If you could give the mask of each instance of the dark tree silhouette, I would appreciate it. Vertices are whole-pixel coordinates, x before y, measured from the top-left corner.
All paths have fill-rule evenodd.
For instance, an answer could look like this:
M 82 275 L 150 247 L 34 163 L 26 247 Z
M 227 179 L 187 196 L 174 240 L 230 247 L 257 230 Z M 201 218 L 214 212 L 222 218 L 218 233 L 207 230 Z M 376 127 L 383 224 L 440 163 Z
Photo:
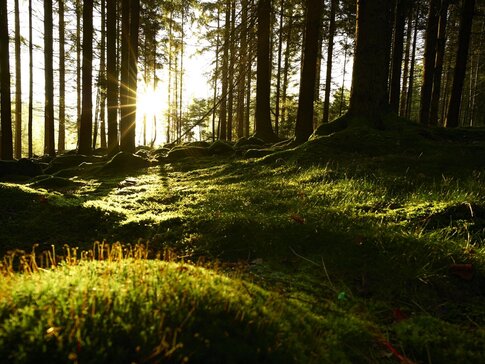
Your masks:
M 352 86 L 349 104 L 348 116 L 356 118 L 374 127 L 383 128 L 382 115 L 389 112 L 388 91 L 388 86 L 390 38 L 390 2 L 386 0 L 375 0 L 373 1 L 357 1 L 357 35 L 352 78 Z
M 54 92 L 53 73 L 53 23 L 52 0 L 46 0 L 44 3 L 44 51 L 45 73 L 45 120 L 44 124 L 45 128 L 44 135 L 44 153 L 55 157 L 55 146 L 54 139 L 55 141 L 54 120 L 54 97 L 53 90 Z
M 313 131 L 313 120 L 314 102 L 316 79 L 316 73 L 319 43 L 319 38 L 321 23 L 321 15 L 323 8 L 323 2 L 320 0 L 307 0 L 306 7 L 306 14 L 305 37 L 303 61 L 300 84 L 299 99 L 295 132 L 295 142 L 300 143 L 306 141 Z
M 9 58 L 9 47 L 8 24 L 7 6 L 6 1 L 1 1 L 0 4 L 0 80 L 1 102 L 1 140 L 0 159 L 13 159 L 12 127 L 11 110 L 10 81 Z
M 272 128 L 270 113 L 270 91 L 271 65 L 270 42 L 271 5 L 271 0 L 259 0 L 257 7 L 257 17 L 258 21 L 257 34 L 257 71 L 256 94 L 255 127 L 255 136 L 267 141 L 275 141 L 277 138 Z
M 83 5 L 83 48 L 82 52 L 83 56 L 82 63 L 82 109 L 79 139 L 79 154 L 91 154 L 92 132 L 92 66 L 93 44 L 93 0 L 84 0 Z
M 460 26 L 458 40 L 458 45 L 453 82 L 446 122 L 446 127 L 452 128 L 459 126 L 459 118 L 461 103 L 461 99 L 466 70 L 472 23 L 474 12 L 475 0 L 463 0 L 460 22 Z

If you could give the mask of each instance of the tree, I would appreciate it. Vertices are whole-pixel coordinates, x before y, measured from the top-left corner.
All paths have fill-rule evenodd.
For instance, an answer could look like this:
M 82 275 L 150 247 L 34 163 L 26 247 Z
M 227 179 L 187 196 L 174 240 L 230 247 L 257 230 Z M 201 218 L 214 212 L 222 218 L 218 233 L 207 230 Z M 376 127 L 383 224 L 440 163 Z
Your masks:
M 398 113 L 400 97 L 400 87 L 402 63 L 404 48 L 404 31 L 407 12 L 407 0 L 396 0 L 394 29 L 393 36 L 392 56 L 391 67 L 390 90 L 390 106 L 395 113 Z
M 21 52 L 20 45 L 21 41 L 19 12 L 19 0 L 15 0 L 15 10 L 14 8 L 15 16 L 15 76 L 16 81 L 15 102 L 15 156 L 17 159 L 21 158 L 22 148 L 22 100 L 21 77 Z
M 93 45 L 93 0 L 84 0 L 83 7 L 83 24 L 82 75 L 82 108 L 80 129 L 79 136 L 79 153 L 89 155 L 92 151 L 91 147 L 92 139 L 92 67 Z
M 300 143 L 306 141 L 313 131 L 313 122 L 314 102 L 316 78 L 316 71 L 319 45 L 321 13 L 323 9 L 323 2 L 320 0 L 307 0 L 306 7 L 306 15 L 305 38 L 303 62 L 300 85 L 298 109 L 295 131 L 295 142 Z
M 65 148 L 65 80 L 65 33 L 64 6 L 64 0 L 59 0 L 59 119 L 58 142 L 58 149 L 59 153 L 64 152 Z
M 433 81 L 432 95 L 431 96 L 429 118 L 429 124 L 433 125 L 437 125 L 438 121 L 438 113 L 441 89 L 441 85 L 446 39 L 446 31 L 448 15 L 449 0 L 442 0 L 440 10 L 438 27 L 436 52 L 435 63 L 435 69 Z
M 349 110 L 347 115 L 373 127 L 382 128 L 383 124 L 382 116 L 390 111 L 388 99 L 388 87 L 390 36 L 390 2 L 386 0 L 376 0 L 372 1 L 358 0 L 357 5 L 357 36 L 355 49 Z
M 45 73 L 45 112 L 44 119 L 44 153 L 55 157 L 55 146 L 54 139 L 55 141 L 54 120 L 54 97 L 53 93 L 54 89 L 53 74 L 53 23 L 52 0 L 46 0 L 44 3 L 44 51 Z
M 453 128 L 459 126 L 459 117 L 462 93 L 466 70 L 472 23 L 474 12 L 475 0 L 463 0 L 460 22 L 460 26 L 458 40 L 458 46 L 456 58 L 452 89 L 446 121 L 446 127 Z
M 1 141 L 0 158 L 8 160 L 13 159 L 12 127 L 11 112 L 10 81 L 9 48 L 8 23 L 8 17 L 6 0 L 5 1 L 0 2 L 0 81 L 1 103 Z
M 322 122 L 326 124 L 329 120 L 330 94 L 331 89 L 332 73 L 333 52 L 334 44 L 334 39 L 336 27 L 335 24 L 336 10 L 338 6 L 339 0 L 331 0 L 330 10 L 329 27 L 328 37 L 327 60 L 326 71 L 325 92 L 323 110 L 323 117 Z
M 218 136 L 220 140 L 227 140 L 227 99 L 229 91 L 228 77 L 229 67 L 229 60 L 230 26 L 231 4 L 230 0 L 227 0 L 225 4 L 226 5 L 225 20 L 224 32 L 223 49 L 223 56 L 221 70 L 221 99 L 219 113 L 219 131 Z
M 107 0 L 107 20 L 106 24 L 107 47 L 107 96 L 108 118 L 108 153 L 111 155 L 118 151 L 118 128 L 117 121 L 118 99 L 118 83 L 117 60 L 117 49 L 116 45 L 117 37 L 116 27 L 117 19 L 117 2 Z
M 32 129 L 33 125 L 33 37 L 32 33 L 33 28 L 32 23 L 32 0 L 29 0 L 29 10 L 28 8 L 29 16 L 29 77 L 29 98 L 28 121 L 28 157 L 32 159 L 33 153 L 33 133 Z
M 273 131 L 271 123 L 270 112 L 271 61 L 270 46 L 271 0 L 259 0 L 257 7 L 257 17 L 258 21 L 257 34 L 257 70 L 256 93 L 255 128 L 255 136 L 267 141 L 276 141 L 277 138 Z
M 425 38 L 424 65 L 423 81 L 421 89 L 421 99 L 419 120 L 421 124 L 428 125 L 429 123 L 429 114 L 435 68 L 435 62 L 437 38 L 440 0 L 430 0 L 429 4 L 429 8 Z
M 139 13 L 140 5 L 139 0 L 122 0 L 122 51 L 121 74 L 121 109 L 120 132 L 120 149 L 123 151 L 133 153 L 135 149 L 136 106 L 137 82 L 138 39 L 139 17 Z

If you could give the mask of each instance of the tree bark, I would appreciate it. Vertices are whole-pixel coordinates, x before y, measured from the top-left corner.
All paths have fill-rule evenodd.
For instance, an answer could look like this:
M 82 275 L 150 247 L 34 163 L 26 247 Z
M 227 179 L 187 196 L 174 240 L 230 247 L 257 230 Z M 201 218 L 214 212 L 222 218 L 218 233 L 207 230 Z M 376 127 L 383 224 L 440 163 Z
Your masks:
M 19 0 L 14 0 L 15 7 L 14 11 L 15 15 L 15 72 L 16 76 L 15 107 L 15 158 L 20 159 L 22 154 L 22 99 L 21 76 L 21 65 L 20 30 L 19 7 Z
M 230 6 L 231 2 L 227 0 L 225 4 L 226 4 L 225 22 L 224 32 L 223 51 L 223 56 L 221 70 L 221 100 L 219 114 L 219 134 L 218 136 L 220 140 L 227 140 L 227 100 L 229 88 L 228 85 L 229 52 L 230 34 L 230 15 L 231 17 Z
M 435 62 L 435 69 L 433 81 L 433 86 L 430 105 L 429 125 L 438 125 L 438 113 L 441 89 L 442 74 L 446 40 L 446 32 L 448 13 L 449 0 L 442 0 L 440 10 L 439 22 L 437 38 L 437 42 Z
M 360 0 L 357 3 L 357 12 L 356 43 L 352 79 L 352 87 L 347 115 L 352 118 L 358 118 L 360 122 L 378 128 L 384 128 L 382 115 L 389 112 L 388 86 L 390 37 L 390 3 L 386 0 L 376 0 L 372 1 Z
M 271 0 L 259 0 L 257 7 L 257 17 L 258 21 L 257 36 L 257 70 L 256 93 L 255 128 L 255 136 L 267 141 L 276 141 L 277 138 L 272 129 L 270 113 L 271 60 L 270 47 L 270 29 L 271 7 Z
M 31 158 L 33 157 L 33 133 L 32 129 L 33 125 L 33 41 L 32 10 L 32 0 L 29 0 L 29 35 L 29 99 L 28 122 L 28 157 Z
M 8 21 L 7 6 L 7 2 L 3 0 L 0 4 L 0 71 L 1 115 L 0 113 L 1 121 L 0 159 L 9 160 L 13 159 L 12 126 L 11 112 L 10 77 L 9 50 Z
M 408 23 L 406 33 L 406 44 L 404 54 L 405 52 L 404 58 L 403 79 L 401 91 L 400 108 L 399 115 L 404 116 L 405 114 L 407 94 L 407 90 L 409 75 L 410 58 L 411 48 L 412 31 L 413 29 L 412 24 L 413 16 L 412 18 L 413 10 L 410 5 L 408 8 L 408 15 L 407 13 Z
M 277 61 L 277 73 L 276 77 L 277 77 L 276 91 L 275 118 L 275 133 L 278 137 L 279 131 L 280 108 L 281 102 L 280 104 L 281 94 L 281 84 L 282 62 L 282 56 L 283 34 L 283 29 L 284 23 L 283 23 L 285 4 L 285 0 L 281 0 L 280 9 L 279 27 L 278 38 Z
M 92 141 L 92 68 L 93 46 L 93 0 L 84 0 L 83 5 L 83 21 L 82 70 L 82 106 L 81 121 L 79 137 L 79 153 L 88 155 L 92 153 L 91 145 Z
M 45 73 L 45 120 L 44 124 L 45 128 L 44 135 L 44 153 L 55 157 L 54 133 L 54 97 L 53 92 L 54 88 L 53 77 L 53 23 L 52 0 L 46 0 L 44 3 L 44 51 Z
M 248 12 L 248 4 L 247 0 L 242 0 L 241 5 L 241 35 L 240 54 L 238 68 L 237 104 L 236 118 L 237 120 L 237 137 L 241 139 L 244 135 L 245 107 L 245 92 L 246 84 L 247 62 L 247 54 Z
M 118 127 L 117 123 L 118 105 L 118 83 L 117 60 L 117 49 L 116 45 L 117 35 L 116 29 L 117 17 L 117 9 L 116 2 L 108 0 L 107 3 L 107 80 L 107 96 L 108 118 L 108 154 L 112 155 L 118 151 Z
M 466 70 L 472 23 L 474 14 L 475 0 L 464 0 L 462 7 L 458 40 L 458 46 L 452 88 L 446 122 L 446 127 L 451 128 L 458 127 L 462 93 Z
M 429 5 L 429 9 L 425 39 L 423 82 L 421 89 L 421 99 L 419 120 L 421 124 L 429 125 L 430 107 L 435 67 L 436 48 L 437 40 L 438 25 L 439 13 L 439 6 L 440 0 L 430 0 Z
M 328 123 L 329 121 L 330 94 L 331 92 L 332 70 L 333 57 L 334 39 L 336 28 L 335 20 L 336 14 L 336 10 L 338 6 L 339 0 L 331 0 L 330 8 L 329 23 L 328 43 L 327 52 L 326 76 L 325 87 L 325 92 L 323 108 L 323 114 L 322 123 Z
M 65 31 L 64 8 L 64 0 L 59 0 L 59 118 L 58 141 L 58 152 L 62 154 L 65 150 Z
M 101 0 L 101 37 L 100 52 L 101 52 L 100 59 L 100 87 L 101 91 L 100 108 L 100 147 L 104 149 L 107 147 L 106 134 L 106 122 L 105 118 L 106 114 L 106 13 L 105 0 Z
M 313 131 L 313 120 L 317 62 L 319 41 L 321 15 L 323 8 L 323 2 L 320 0 L 307 0 L 306 11 L 305 38 L 303 64 L 301 75 L 297 116 L 295 130 L 295 139 L 298 144 L 306 141 Z
M 391 67 L 390 92 L 390 105 L 393 112 L 398 113 L 399 109 L 401 77 L 402 62 L 404 47 L 404 33 L 407 5 L 407 0 L 396 0 L 394 32 L 393 47 Z

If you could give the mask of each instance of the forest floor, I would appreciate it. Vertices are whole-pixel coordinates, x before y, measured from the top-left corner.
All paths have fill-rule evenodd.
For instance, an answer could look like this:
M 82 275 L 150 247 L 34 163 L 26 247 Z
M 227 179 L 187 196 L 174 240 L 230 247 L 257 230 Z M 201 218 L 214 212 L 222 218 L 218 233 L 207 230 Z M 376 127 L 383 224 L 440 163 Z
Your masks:
M 60 157 L 44 166 L 44 173 L 34 178 L 4 175 L 0 187 L 0 253 L 4 255 L 0 285 L 0 357 L 13 362 L 47 362 L 55 359 L 64 362 L 193 362 L 466 363 L 485 363 L 485 129 L 461 130 L 425 129 L 407 125 L 384 131 L 354 128 L 317 138 L 293 149 L 253 147 L 225 149 L 226 153 L 208 153 L 202 145 L 140 151 L 150 164 L 118 170 L 140 160 L 120 164 L 100 158 L 79 164 Z M 266 154 L 263 158 L 242 158 Z

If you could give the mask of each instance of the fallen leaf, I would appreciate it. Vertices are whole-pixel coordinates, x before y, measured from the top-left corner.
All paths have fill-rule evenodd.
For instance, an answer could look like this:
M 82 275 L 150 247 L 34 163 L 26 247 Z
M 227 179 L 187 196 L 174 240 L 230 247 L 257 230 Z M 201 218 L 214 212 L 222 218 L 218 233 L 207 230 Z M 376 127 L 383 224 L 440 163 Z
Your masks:
M 289 217 L 295 222 L 301 224 L 305 224 L 305 219 L 299 215 L 297 214 L 293 214 Z
M 472 264 L 450 264 L 449 269 L 451 274 L 460 278 L 464 280 L 470 280 L 472 279 L 474 275 L 474 271 L 473 266 Z

